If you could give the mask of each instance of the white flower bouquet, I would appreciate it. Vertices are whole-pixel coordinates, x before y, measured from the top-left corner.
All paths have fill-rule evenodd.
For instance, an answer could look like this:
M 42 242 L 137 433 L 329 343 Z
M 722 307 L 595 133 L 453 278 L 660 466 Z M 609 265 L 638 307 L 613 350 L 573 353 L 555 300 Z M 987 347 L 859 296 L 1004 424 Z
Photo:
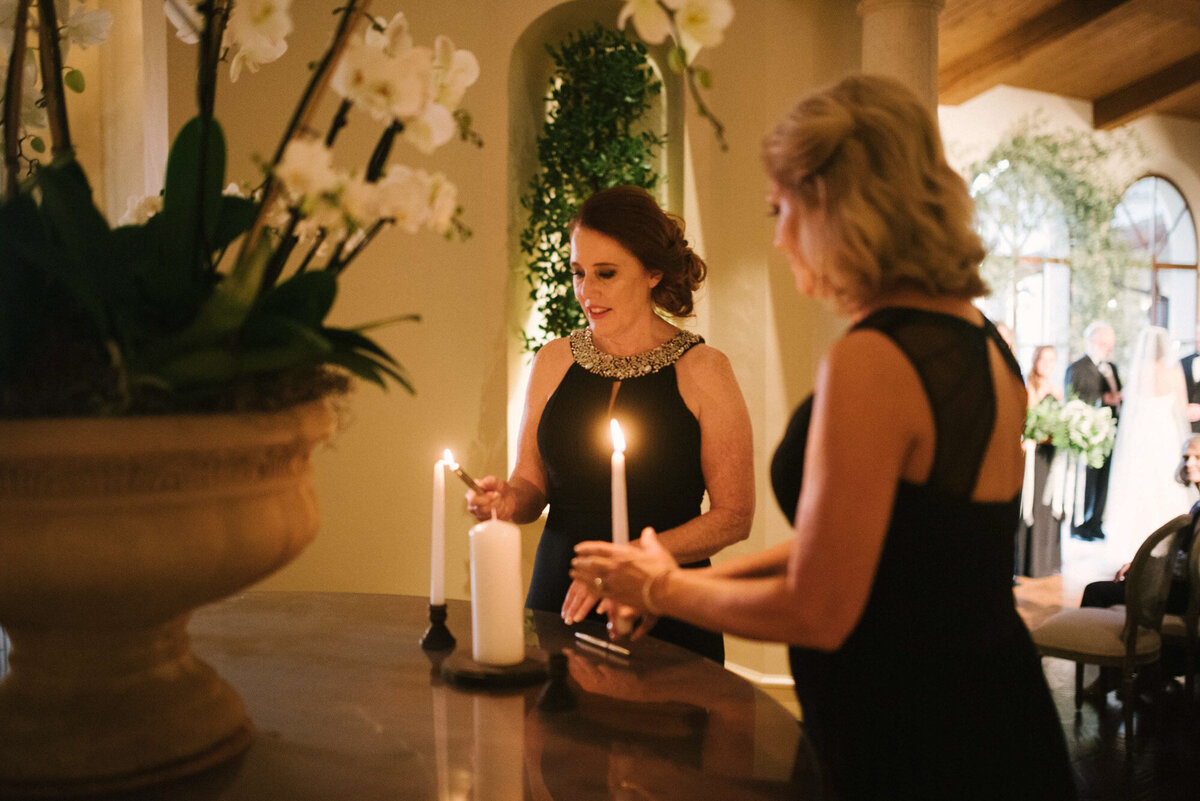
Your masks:
M 1026 420 L 1025 438 L 1040 442 L 1048 441 L 1054 446 L 1081 456 L 1089 467 L 1099 468 L 1114 448 L 1116 424 L 1108 407 L 1096 407 L 1072 396 L 1064 404 L 1040 403 L 1029 409 Z

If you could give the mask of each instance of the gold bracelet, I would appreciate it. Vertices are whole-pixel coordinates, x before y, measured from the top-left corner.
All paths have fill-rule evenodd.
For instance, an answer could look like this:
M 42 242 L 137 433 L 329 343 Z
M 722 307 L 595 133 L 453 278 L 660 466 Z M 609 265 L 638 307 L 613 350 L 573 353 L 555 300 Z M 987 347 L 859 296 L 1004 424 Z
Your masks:
M 660 617 L 662 613 L 654 604 L 651 597 L 655 584 L 663 577 L 673 570 L 673 568 L 666 568 L 653 575 L 648 577 L 644 582 L 642 588 L 642 595 L 643 605 L 646 610 L 657 617 Z

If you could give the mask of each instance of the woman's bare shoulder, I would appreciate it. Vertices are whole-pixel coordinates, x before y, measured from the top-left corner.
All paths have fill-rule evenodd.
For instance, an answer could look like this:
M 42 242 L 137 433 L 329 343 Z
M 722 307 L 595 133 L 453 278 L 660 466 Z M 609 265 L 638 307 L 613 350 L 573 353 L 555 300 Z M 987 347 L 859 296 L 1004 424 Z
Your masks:
M 547 395 L 560 383 L 573 361 L 573 357 L 568 336 L 552 340 L 541 347 L 535 355 L 530 376 L 530 389 Z

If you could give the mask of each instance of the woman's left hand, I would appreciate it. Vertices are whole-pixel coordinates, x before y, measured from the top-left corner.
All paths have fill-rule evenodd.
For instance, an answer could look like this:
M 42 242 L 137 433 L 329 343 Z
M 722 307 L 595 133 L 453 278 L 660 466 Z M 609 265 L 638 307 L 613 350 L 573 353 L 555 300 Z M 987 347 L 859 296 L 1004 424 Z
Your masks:
M 638 541 L 628 545 L 616 545 L 610 542 L 590 541 L 577 544 L 570 574 L 575 581 L 590 584 L 599 595 L 640 611 L 647 611 L 643 594 L 645 584 L 661 574 L 678 566 L 671 554 L 659 542 L 652 528 L 647 527 Z
M 565 597 L 561 612 L 562 619 L 569 625 L 577 623 L 585 619 L 588 614 L 601 598 L 593 590 L 594 584 L 577 579 L 572 582 Z

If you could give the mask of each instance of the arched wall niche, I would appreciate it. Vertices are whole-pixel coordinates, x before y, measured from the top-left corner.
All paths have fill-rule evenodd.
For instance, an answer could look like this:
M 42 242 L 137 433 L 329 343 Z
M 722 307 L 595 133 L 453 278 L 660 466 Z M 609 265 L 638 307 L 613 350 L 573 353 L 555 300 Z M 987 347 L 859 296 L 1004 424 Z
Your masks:
M 529 181 L 539 168 L 536 145 L 546 117 L 545 97 L 555 68 L 546 46 L 556 46 L 573 33 L 590 28 L 594 23 L 614 28 L 622 3 L 618 0 L 572 0 L 549 9 L 528 25 L 514 44 L 509 66 L 509 106 L 508 113 L 509 155 L 507 171 L 508 255 L 510 274 L 506 318 L 509 322 L 508 466 L 515 464 L 517 442 L 532 355 L 522 349 L 520 333 L 530 321 L 532 308 L 528 295 L 529 287 L 523 270 L 527 256 L 520 251 L 519 234 L 528 221 L 521 200 Z M 658 195 L 661 203 L 672 212 L 682 215 L 684 204 L 684 89 L 681 77 L 666 67 L 667 46 L 648 46 L 650 61 L 664 87 L 647 123 L 667 139 L 656 161 L 662 181 Z

